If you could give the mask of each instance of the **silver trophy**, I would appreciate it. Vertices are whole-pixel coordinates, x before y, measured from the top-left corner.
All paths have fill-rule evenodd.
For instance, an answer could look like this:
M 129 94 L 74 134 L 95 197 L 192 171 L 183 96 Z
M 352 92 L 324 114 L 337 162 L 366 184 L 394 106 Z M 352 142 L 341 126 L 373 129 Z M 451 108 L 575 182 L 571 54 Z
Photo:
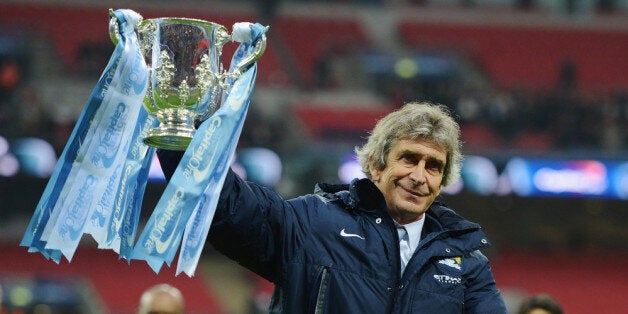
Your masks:
M 223 45 L 232 41 L 232 37 L 224 26 L 204 20 L 185 18 L 155 18 L 142 20 L 136 24 L 135 29 L 139 39 L 142 54 L 149 69 L 150 77 L 148 89 L 144 101 L 144 105 L 148 112 L 159 120 L 159 126 L 148 131 L 144 141 L 147 145 L 170 150 L 186 150 L 196 130 L 195 124 L 206 119 L 213 114 L 221 100 L 222 95 L 229 92 L 229 80 L 237 79 L 244 71 L 262 56 L 266 47 L 266 36 L 255 42 L 254 52 L 242 60 L 229 72 L 224 70 L 221 60 Z M 120 35 L 116 16 L 110 14 L 109 28 L 111 40 L 116 44 Z

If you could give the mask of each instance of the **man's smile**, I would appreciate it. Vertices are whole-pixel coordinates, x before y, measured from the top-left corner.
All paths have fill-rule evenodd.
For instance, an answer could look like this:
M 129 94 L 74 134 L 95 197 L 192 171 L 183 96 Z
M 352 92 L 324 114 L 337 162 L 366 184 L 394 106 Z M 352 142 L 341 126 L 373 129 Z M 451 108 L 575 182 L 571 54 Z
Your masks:
M 416 190 L 416 189 L 405 187 L 405 186 L 401 184 L 397 184 L 399 188 L 412 196 L 417 197 L 424 197 L 428 194 L 426 193 L 421 193 L 421 192 Z

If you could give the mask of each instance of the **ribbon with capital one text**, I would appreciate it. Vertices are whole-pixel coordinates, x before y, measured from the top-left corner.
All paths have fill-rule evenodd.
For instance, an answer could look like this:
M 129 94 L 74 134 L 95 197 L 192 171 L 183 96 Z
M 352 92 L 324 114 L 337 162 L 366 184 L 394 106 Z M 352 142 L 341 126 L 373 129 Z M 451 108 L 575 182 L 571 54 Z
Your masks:
M 157 273 L 164 263 L 170 265 L 173 260 L 182 238 L 183 242 L 179 256 L 177 274 L 183 271 L 192 276 L 196 267 L 216 208 L 218 197 L 239 138 L 254 87 L 257 68 L 255 63 L 234 82 L 225 100 L 214 114 L 201 124 L 189 147 L 184 154 L 168 185 L 146 225 L 133 251 L 132 258 L 146 260 Z M 233 37 L 243 39 L 231 62 L 232 68 L 254 51 L 254 42 L 262 37 L 266 29 L 261 24 L 235 25 Z
M 118 22 L 120 36 L 110 60 L 88 100 L 63 151 L 31 219 L 20 245 L 28 247 L 29 252 L 39 252 L 46 258 L 59 263 L 64 255 L 70 262 L 83 234 L 91 234 L 100 249 L 111 249 L 119 253 L 120 258 L 144 260 L 158 273 L 164 262 L 170 265 L 182 241 L 177 273 L 184 272 L 190 276 L 194 274 L 215 211 L 217 200 L 242 128 L 254 86 L 257 67 L 255 62 L 241 77 L 230 81 L 231 89 L 223 98 L 221 106 L 212 116 L 202 123 L 136 244 L 135 239 L 137 234 L 141 207 L 149 170 L 155 149 L 141 142 L 147 131 L 159 123 L 147 113 L 142 104 L 147 89 L 149 70 L 140 51 L 139 43 L 134 27 L 143 17 L 131 10 L 122 9 L 113 12 Z M 240 44 L 231 61 L 231 67 L 253 52 L 254 44 L 267 30 L 261 24 L 235 23 L 232 38 Z
M 150 124 L 148 116 L 142 113 L 141 102 L 145 94 L 148 81 L 148 70 L 140 53 L 138 40 L 133 27 L 142 17 L 131 10 L 120 10 L 115 12 L 119 24 L 120 38 L 111 58 L 86 104 L 64 149 L 38 204 L 20 245 L 28 246 L 30 252 L 41 252 L 46 258 L 50 258 L 59 264 L 62 255 L 71 260 L 88 221 L 88 217 L 97 216 L 111 206 L 122 171 L 122 156 L 131 149 L 132 137 L 138 125 Z M 149 149 L 145 146 L 143 159 L 148 156 Z M 135 193 L 143 193 L 138 188 Z M 96 218 L 96 224 L 102 223 Z M 100 217 L 107 216 L 104 212 Z

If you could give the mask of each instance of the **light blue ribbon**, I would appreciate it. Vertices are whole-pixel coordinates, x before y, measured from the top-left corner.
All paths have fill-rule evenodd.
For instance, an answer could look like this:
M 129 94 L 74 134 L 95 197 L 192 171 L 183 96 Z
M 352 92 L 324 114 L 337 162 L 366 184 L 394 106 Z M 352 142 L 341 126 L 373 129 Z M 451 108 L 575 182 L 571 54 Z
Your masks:
M 129 259 L 131 251 L 134 245 L 144 192 L 148 178 L 148 174 L 155 148 L 145 145 L 142 140 L 146 135 L 148 130 L 158 125 L 157 119 L 150 117 L 146 111 L 142 109 L 133 137 L 135 140 L 128 152 L 125 164 L 122 168 L 121 178 L 116 191 L 108 223 L 107 224 L 106 239 L 100 243 L 100 248 L 105 248 L 112 249 L 120 254 L 120 257 Z
M 240 135 L 254 85 L 254 79 L 256 75 L 256 65 L 245 73 L 242 79 L 234 85 L 231 95 L 223 105 L 224 110 L 216 114 L 209 120 L 207 124 L 215 124 L 222 120 L 220 132 L 216 132 L 212 142 L 220 146 L 219 156 L 205 189 L 186 226 L 177 267 L 177 275 L 183 271 L 189 276 L 193 276 L 199 260 L 216 208 L 219 196 L 233 155 Z
M 217 200 L 239 138 L 255 83 L 257 66 L 255 62 L 249 69 L 234 82 L 226 99 L 212 116 L 201 124 L 155 209 L 138 240 L 132 255 L 133 259 L 145 260 L 158 273 L 164 262 L 170 266 L 183 238 L 183 244 L 177 274 L 183 271 L 192 276 L 197 265 L 215 210 Z M 232 67 L 253 51 L 253 43 L 263 35 L 266 29 L 259 24 L 252 24 L 250 30 L 251 42 L 242 42 L 231 61 Z
M 21 246 L 28 246 L 31 252 L 40 252 L 46 257 L 59 262 L 62 254 L 70 261 L 88 221 L 88 229 L 97 240 L 105 240 L 106 223 L 110 213 L 127 155 L 135 140 L 134 135 L 142 108 L 142 100 L 146 91 L 148 76 L 147 68 L 139 51 L 139 44 L 134 29 L 135 24 L 141 19 L 140 15 L 130 10 L 118 10 L 114 13 L 119 22 L 120 36 L 119 41 L 109 62 L 91 95 L 76 125 L 42 196 L 21 242 Z
M 112 249 L 120 253 L 120 258 L 145 260 L 158 273 L 164 262 L 170 265 L 183 238 L 177 275 L 182 271 L 192 277 L 198 263 L 213 217 L 221 189 L 241 132 L 255 82 L 257 67 L 255 62 L 237 79 L 229 81 L 231 88 L 220 107 L 210 118 L 202 123 L 135 246 L 134 240 L 137 233 L 142 201 L 150 166 L 155 149 L 147 146 L 141 141 L 148 129 L 156 125 L 157 121 L 148 115 L 142 104 L 148 81 L 148 70 L 141 53 L 134 27 L 142 16 L 130 10 L 118 10 L 113 13 L 118 21 L 120 37 L 110 60 L 92 93 L 78 121 L 47 185 L 20 244 L 29 247 L 29 252 L 38 252 L 58 263 L 63 255 L 70 261 L 84 232 L 91 234 L 101 248 Z M 247 33 L 240 31 L 232 37 L 241 43 L 231 61 L 231 69 L 255 50 L 254 43 L 264 35 L 266 28 L 259 24 L 251 24 Z

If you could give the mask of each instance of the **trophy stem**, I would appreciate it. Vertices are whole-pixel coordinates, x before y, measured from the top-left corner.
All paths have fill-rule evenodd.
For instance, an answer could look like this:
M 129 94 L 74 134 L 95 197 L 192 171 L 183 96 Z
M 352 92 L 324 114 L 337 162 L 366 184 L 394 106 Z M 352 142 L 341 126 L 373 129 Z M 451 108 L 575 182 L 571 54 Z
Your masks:
M 159 111 L 155 114 L 161 122 L 158 127 L 150 130 L 144 139 L 144 143 L 151 146 L 169 150 L 182 151 L 186 150 L 194 135 L 195 131 L 193 127 L 193 113 L 186 109 L 178 109 L 171 108 Z

